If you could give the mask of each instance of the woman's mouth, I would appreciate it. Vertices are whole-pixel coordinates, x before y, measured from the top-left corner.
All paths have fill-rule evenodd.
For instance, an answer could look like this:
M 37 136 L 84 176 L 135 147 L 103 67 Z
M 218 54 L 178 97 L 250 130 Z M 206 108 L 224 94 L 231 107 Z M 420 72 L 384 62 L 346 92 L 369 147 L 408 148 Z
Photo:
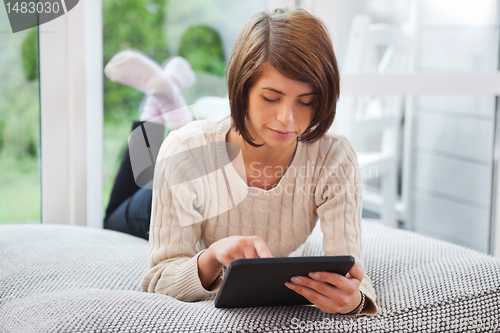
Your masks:
M 283 132 L 271 129 L 270 129 L 271 131 L 277 138 L 284 139 L 288 138 L 292 136 L 294 132 Z

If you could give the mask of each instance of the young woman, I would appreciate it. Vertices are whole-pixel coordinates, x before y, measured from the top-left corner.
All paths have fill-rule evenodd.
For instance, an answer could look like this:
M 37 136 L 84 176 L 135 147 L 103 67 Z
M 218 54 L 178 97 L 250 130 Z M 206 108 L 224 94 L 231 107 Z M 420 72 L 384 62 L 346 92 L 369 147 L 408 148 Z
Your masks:
M 237 38 L 226 72 L 231 112 L 228 117 L 191 122 L 170 133 L 163 143 L 159 152 L 154 177 L 149 238 L 148 269 L 141 282 L 144 291 L 166 294 L 182 301 L 196 301 L 217 293 L 222 283 L 223 270 L 233 259 L 288 256 L 305 242 L 319 218 L 324 236 L 323 247 L 326 255 L 352 255 L 357 262 L 346 276 L 325 272 L 312 272 L 307 276 L 295 277 L 286 285 L 328 313 L 373 315 L 377 313 L 376 296 L 369 277 L 364 274 L 361 228 L 362 192 L 356 154 L 348 140 L 342 136 L 327 133 L 334 120 L 340 80 L 333 48 L 325 27 L 317 18 L 301 9 L 290 10 L 278 9 L 271 13 L 262 11 L 248 19 Z M 206 145 L 212 168 L 200 162 Z M 237 151 L 226 149 L 226 145 L 239 147 Z

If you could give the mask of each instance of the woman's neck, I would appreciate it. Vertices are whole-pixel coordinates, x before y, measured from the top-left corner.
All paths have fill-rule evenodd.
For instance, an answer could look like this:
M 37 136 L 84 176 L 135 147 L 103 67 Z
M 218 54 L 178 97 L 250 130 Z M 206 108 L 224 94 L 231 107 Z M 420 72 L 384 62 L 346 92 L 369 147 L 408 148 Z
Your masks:
M 226 136 L 226 141 L 232 143 L 237 144 L 242 153 L 243 159 L 246 165 L 251 165 L 255 166 L 259 169 L 262 169 L 267 166 L 276 167 L 288 167 L 293 159 L 294 154 L 298 143 L 296 141 L 292 144 L 282 149 L 277 149 L 265 144 L 260 147 L 254 147 L 247 143 L 240 134 L 238 134 L 232 127 Z M 232 160 L 234 156 L 230 158 Z

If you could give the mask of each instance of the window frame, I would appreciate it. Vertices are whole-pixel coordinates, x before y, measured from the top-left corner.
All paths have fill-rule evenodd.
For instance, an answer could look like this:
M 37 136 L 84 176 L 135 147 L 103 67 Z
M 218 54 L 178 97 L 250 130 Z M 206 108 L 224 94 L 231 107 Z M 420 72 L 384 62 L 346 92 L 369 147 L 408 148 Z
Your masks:
M 87 0 L 81 2 L 65 15 L 39 26 L 40 103 L 41 107 L 41 145 L 42 223 L 81 225 L 102 228 L 102 147 L 103 127 L 102 20 L 102 0 Z

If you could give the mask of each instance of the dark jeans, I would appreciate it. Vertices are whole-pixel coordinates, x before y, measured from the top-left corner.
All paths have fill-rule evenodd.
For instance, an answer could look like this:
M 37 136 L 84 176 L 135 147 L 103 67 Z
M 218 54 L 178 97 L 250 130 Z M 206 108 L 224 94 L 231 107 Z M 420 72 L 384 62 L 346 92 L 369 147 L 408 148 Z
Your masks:
M 130 154 L 130 146 L 149 148 L 155 161 L 164 136 L 164 126 L 150 123 L 145 124 L 141 121 L 135 121 L 132 127 L 133 135 L 130 136 L 129 143 L 122 159 L 121 164 L 114 182 L 104 221 L 104 228 L 117 231 L 122 232 L 149 240 L 149 235 L 152 200 L 152 192 L 151 187 L 154 171 L 154 163 L 151 163 L 151 168 L 149 168 L 134 178 Z M 141 125 L 141 130 L 133 131 Z

